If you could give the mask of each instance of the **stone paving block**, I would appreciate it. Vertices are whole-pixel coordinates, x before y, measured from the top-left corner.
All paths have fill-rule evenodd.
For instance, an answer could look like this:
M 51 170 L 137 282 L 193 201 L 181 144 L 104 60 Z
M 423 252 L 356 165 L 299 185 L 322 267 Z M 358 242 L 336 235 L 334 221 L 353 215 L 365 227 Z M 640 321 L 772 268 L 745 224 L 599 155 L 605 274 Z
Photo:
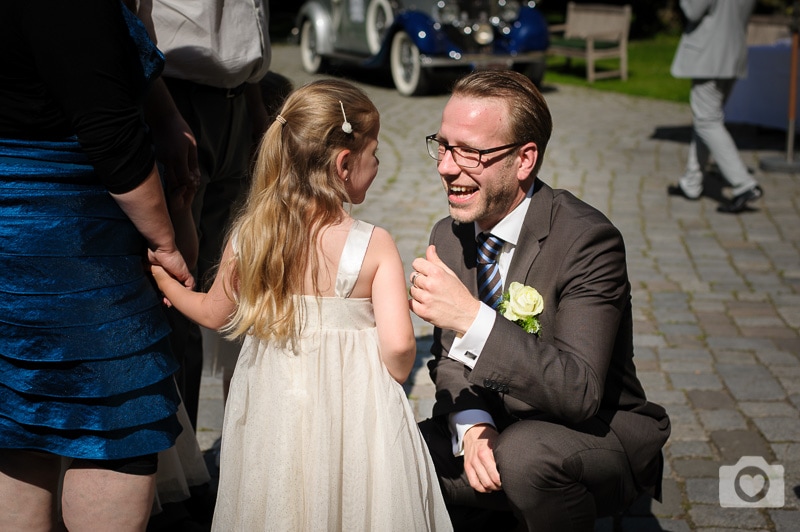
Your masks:
M 705 322 L 730 323 L 730 318 L 725 315 L 726 307 L 722 301 L 705 299 L 696 296 L 693 300 L 690 307 L 698 318 L 698 321 Z
M 800 377 L 796 374 L 799 368 L 778 368 L 774 371 L 777 376 L 780 383 L 787 394 L 794 395 L 800 394 Z
M 747 422 L 743 416 L 736 410 L 726 410 L 721 409 L 717 410 L 699 410 L 698 415 L 701 423 L 706 431 L 747 429 Z
M 794 442 L 792 443 L 773 443 L 771 445 L 775 458 L 778 463 L 787 464 L 790 462 L 795 462 L 792 468 L 795 471 L 800 475 L 800 463 L 795 463 L 800 460 L 800 443 Z
M 739 407 L 744 414 L 749 417 L 773 417 L 800 418 L 800 412 L 795 406 L 783 401 L 777 401 L 773 402 L 740 402 Z
M 800 512 L 782 509 L 770 509 L 768 512 L 770 518 L 775 526 L 774 529 L 777 532 L 796 532 L 800 527 Z
M 745 338 L 751 337 L 756 338 L 779 339 L 777 338 L 794 339 L 798 334 L 791 328 L 782 325 L 773 327 L 763 326 L 740 326 L 741 336 Z
M 771 349 L 769 350 L 762 350 L 755 352 L 756 356 L 760 362 L 768 366 L 787 366 L 791 367 L 800 364 L 800 361 L 796 355 L 791 352 L 775 349 Z
M 668 454 L 673 460 L 681 458 L 687 458 L 691 457 L 698 458 L 713 458 L 714 454 L 713 450 L 707 441 L 676 441 L 668 443 L 666 450 Z
M 767 440 L 771 442 L 785 442 L 800 441 L 800 425 L 796 417 L 789 418 L 781 417 L 769 417 L 767 418 L 754 418 L 753 421 Z
M 692 373 L 696 374 L 705 373 L 713 373 L 714 369 L 712 363 L 708 361 L 692 360 L 680 360 L 678 361 L 661 361 L 660 368 L 664 371 L 671 373 Z
M 714 359 L 711 354 L 707 349 L 668 348 L 663 348 L 658 351 L 660 361 L 702 361 L 710 363 L 713 363 Z
M 680 477 L 685 479 L 696 478 L 709 478 L 718 479 L 719 473 L 720 461 L 713 459 L 688 458 L 686 459 L 672 459 L 672 466 L 675 473 Z
M 750 508 L 721 508 L 718 503 L 713 505 L 695 504 L 689 510 L 689 515 L 691 520 L 698 529 L 702 527 L 725 527 L 739 529 L 743 528 L 752 529 L 768 529 L 768 524 L 765 518 L 758 509 Z
M 670 438 L 671 441 L 694 441 L 708 439 L 708 434 L 699 423 L 673 423 Z
M 720 454 L 722 465 L 734 465 L 742 456 L 760 456 L 765 458 L 769 463 L 773 457 L 771 448 L 762 436 L 758 433 L 746 430 L 724 430 L 710 433 L 711 442 L 715 445 Z
M 737 405 L 726 391 L 699 390 L 689 390 L 686 394 L 692 406 L 696 409 L 705 410 L 732 409 Z
M 716 365 L 716 370 L 735 399 L 739 401 L 756 400 L 776 400 L 783 399 L 786 395 L 781 386 L 767 369 L 757 365 L 720 363 Z
M 672 383 L 673 388 L 679 390 L 721 390 L 723 387 L 721 380 L 716 374 L 699 374 L 677 373 L 670 373 L 669 378 Z
M 688 502 L 692 505 L 697 504 L 708 504 L 710 505 L 719 504 L 719 479 L 717 475 L 712 478 L 687 478 L 685 484 Z
M 742 351 L 734 351 L 723 349 L 721 350 L 714 350 L 713 355 L 717 363 L 737 364 L 741 365 L 746 364 L 753 365 L 758 363 L 756 356 L 752 352 Z
M 645 387 L 645 391 L 649 400 L 665 407 L 668 405 L 685 404 L 687 402 L 685 394 L 683 391 L 660 390 L 653 390 Z
M 757 338 L 748 338 L 748 339 L 736 337 L 716 337 L 708 339 L 708 343 L 711 348 L 716 349 L 747 350 L 757 351 L 764 349 L 770 349 L 774 348 L 770 341 Z
M 637 371 L 637 375 L 642 385 L 646 391 L 657 390 L 666 390 L 668 386 L 665 375 L 660 371 Z

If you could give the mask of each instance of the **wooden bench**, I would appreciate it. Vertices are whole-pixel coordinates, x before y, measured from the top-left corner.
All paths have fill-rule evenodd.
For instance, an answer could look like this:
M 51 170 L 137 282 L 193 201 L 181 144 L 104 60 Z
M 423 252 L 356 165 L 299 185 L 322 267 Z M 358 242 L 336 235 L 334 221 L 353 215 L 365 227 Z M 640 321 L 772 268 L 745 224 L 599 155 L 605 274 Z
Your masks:
M 747 30 L 747 46 L 762 45 L 772 45 L 782 39 L 787 39 L 791 38 L 791 29 L 790 31 L 791 18 L 787 16 L 775 15 L 752 15 L 749 20 Z
M 583 59 L 586 63 L 586 74 L 588 82 L 592 83 L 599 78 L 619 77 L 626 81 L 628 77 L 628 62 L 627 47 L 632 11 L 630 5 L 621 6 L 605 4 L 579 4 L 568 2 L 565 24 L 550 25 L 550 46 L 547 54 L 566 57 L 568 66 L 573 58 Z M 596 71 L 595 64 L 597 59 L 618 58 L 620 63 L 619 69 L 613 70 Z

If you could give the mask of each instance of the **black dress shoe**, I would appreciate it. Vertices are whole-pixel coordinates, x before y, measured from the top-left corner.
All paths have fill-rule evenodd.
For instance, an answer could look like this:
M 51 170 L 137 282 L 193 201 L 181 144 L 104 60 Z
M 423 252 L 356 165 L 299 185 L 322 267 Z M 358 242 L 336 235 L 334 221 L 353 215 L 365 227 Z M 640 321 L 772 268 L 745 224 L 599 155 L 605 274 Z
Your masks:
M 721 205 L 716 209 L 720 212 L 729 213 L 740 213 L 748 209 L 748 203 L 760 199 L 764 195 L 762 188 L 757 185 L 732 198 L 729 203 Z
M 678 185 L 671 185 L 673 184 L 667 186 L 667 192 L 669 196 L 678 196 L 691 201 L 695 201 L 699 200 L 701 196 L 694 197 L 688 196 L 682 188 Z

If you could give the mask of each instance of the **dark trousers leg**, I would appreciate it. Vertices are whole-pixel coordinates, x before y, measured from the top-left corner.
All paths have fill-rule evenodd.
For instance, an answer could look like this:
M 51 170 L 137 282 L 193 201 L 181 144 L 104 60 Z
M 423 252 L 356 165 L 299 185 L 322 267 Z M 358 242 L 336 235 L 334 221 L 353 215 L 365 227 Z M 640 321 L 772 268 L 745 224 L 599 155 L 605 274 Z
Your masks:
M 199 399 L 203 367 L 201 335 L 198 326 L 183 316 L 173 308 L 168 308 L 167 314 L 172 330 L 169 338 L 172 350 L 180 366 L 175 375 L 176 382 L 193 429 L 196 431 L 199 406 Z
M 252 141 L 250 120 L 244 95 L 229 99 L 217 91 L 211 91 L 195 84 L 164 78 L 180 112 L 191 128 L 197 140 L 198 158 L 201 170 L 201 180 L 193 205 L 193 212 L 199 235 L 199 252 L 196 276 L 198 289 L 206 290 L 212 281 L 220 258 L 232 217 L 245 193 L 249 182 L 249 166 Z M 198 327 L 180 316 L 172 320 L 174 331 L 171 337 L 174 352 L 182 367 L 177 379 L 193 424 L 196 428 L 203 363 L 202 337 Z
M 479 531 L 503 532 L 515 530 L 517 521 L 511 512 L 505 493 L 499 492 L 484 494 L 477 492 L 470 486 L 465 474 L 463 457 L 453 456 L 450 432 L 444 417 L 424 420 L 418 424 L 431 454 L 453 527 L 456 532 Z
M 513 424 L 501 433 L 495 454 L 504 490 L 516 514 L 521 515 L 529 530 L 556 531 L 593 531 L 596 517 L 614 514 L 628 506 L 636 498 L 637 490 L 627 457 L 616 435 L 601 420 L 594 419 L 569 427 L 551 422 L 535 420 L 523 420 Z
M 508 508 L 529 531 L 592 531 L 597 517 L 613 514 L 625 508 L 636 497 L 637 491 L 627 458 L 619 441 L 603 422 L 594 419 L 572 427 L 536 420 L 518 421 L 504 430 L 498 440 L 495 455 L 503 487 L 502 492 L 487 495 L 478 493 L 470 487 L 463 469 L 463 459 L 453 457 L 449 430 L 444 420 L 426 420 L 419 425 L 429 447 L 455 530 L 508 530 L 512 528 L 498 528 L 498 523 L 510 523 L 501 511 Z

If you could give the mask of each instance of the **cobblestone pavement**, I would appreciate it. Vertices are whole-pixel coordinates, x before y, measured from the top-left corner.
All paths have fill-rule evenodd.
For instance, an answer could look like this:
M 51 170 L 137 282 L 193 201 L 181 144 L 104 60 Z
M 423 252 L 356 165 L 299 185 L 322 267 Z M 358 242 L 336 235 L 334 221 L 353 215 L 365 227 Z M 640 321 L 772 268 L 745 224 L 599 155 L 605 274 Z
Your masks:
M 800 215 L 800 175 L 758 169 L 762 157 L 785 158 L 785 133 L 741 126 L 731 128 L 747 163 L 754 171 L 766 194 L 754 210 L 740 215 L 718 214 L 714 198 L 693 202 L 666 196 L 666 186 L 680 175 L 686 158 L 691 120 L 689 105 L 632 97 L 567 86 L 549 87 L 545 78 L 545 95 L 556 124 L 539 177 L 554 187 L 567 189 L 604 212 L 621 230 L 626 242 L 633 296 L 637 369 L 650 399 L 667 407 L 673 423 L 672 435 L 665 449 L 666 464 L 663 502 L 641 501 L 622 519 L 623 530 L 800 530 Z M 424 253 L 431 224 L 446 214 L 446 204 L 434 163 L 425 153 L 424 136 L 436 131 L 447 94 L 412 99 L 400 97 L 385 79 L 368 79 L 354 72 L 344 72 L 366 90 L 382 113 L 379 175 L 364 204 L 353 209 L 354 215 L 386 228 L 393 234 L 409 273 L 411 260 Z M 784 497 L 777 477 L 771 480 L 767 497 L 754 505 L 773 500 L 775 507 L 722 508 L 719 499 L 720 490 L 737 500 L 732 477 L 720 482 L 720 466 L 734 466 L 741 457 L 762 457 L 769 465 L 784 467 Z M 432 328 L 415 317 L 419 356 L 407 390 L 419 420 L 430 414 L 434 390 L 425 368 Z M 202 449 L 209 449 L 219 437 L 222 416 L 221 383 L 206 361 L 198 436 Z M 298 86 L 313 78 L 300 70 L 298 47 L 280 44 L 274 48 L 273 69 Z M 718 196 L 723 193 L 720 181 L 707 184 L 707 193 Z M 608 520 L 597 524 L 597 530 L 612 530 Z M 738 473 L 742 465 L 723 471 Z

